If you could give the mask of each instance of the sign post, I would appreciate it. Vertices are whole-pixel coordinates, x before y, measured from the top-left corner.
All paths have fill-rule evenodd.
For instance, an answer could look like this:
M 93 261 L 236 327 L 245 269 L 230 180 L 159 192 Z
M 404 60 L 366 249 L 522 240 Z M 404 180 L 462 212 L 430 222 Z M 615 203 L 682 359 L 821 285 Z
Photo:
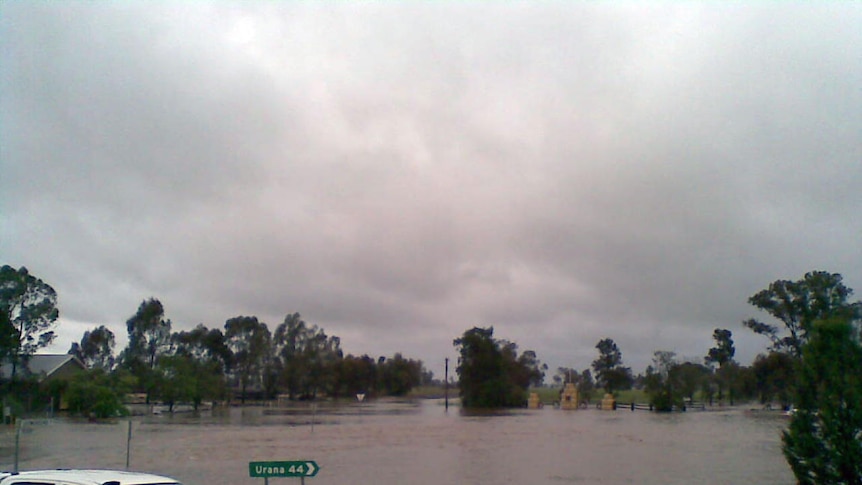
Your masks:
M 268 478 L 273 477 L 283 478 L 284 477 L 299 477 L 304 485 L 304 477 L 315 477 L 319 471 L 319 467 L 315 461 L 307 460 L 298 460 L 294 461 L 275 461 L 249 462 L 249 473 L 251 478 L 264 478 L 267 485 L 268 485 Z

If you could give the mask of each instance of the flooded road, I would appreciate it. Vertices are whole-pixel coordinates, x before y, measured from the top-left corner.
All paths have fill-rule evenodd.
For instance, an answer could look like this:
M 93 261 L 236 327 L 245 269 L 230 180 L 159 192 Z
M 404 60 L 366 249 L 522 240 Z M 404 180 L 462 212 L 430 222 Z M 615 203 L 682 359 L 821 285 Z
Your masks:
M 658 414 L 642 411 L 563 411 L 551 408 L 469 416 L 453 406 L 446 412 L 441 400 L 420 400 L 412 402 L 378 402 L 344 405 L 319 405 L 314 411 L 308 406 L 276 411 L 259 408 L 227 408 L 213 413 L 164 415 L 133 419 L 130 468 L 174 476 L 188 485 L 225 484 L 263 484 L 263 479 L 249 478 L 249 461 L 314 460 L 321 468 L 316 477 L 305 479 L 309 485 L 346 484 L 644 484 L 737 483 L 788 484 L 796 482 L 780 451 L 780 432 L 788 422 L 778 414 L 750 413 L 738 410 Z M 128 422 L 101 424 L 56 420 L 26 425 L 20 439 L 20 469 L 51 468 L 125 468 Z M 13 468 L 15 430 L 5 429 L 0 436 L 0 469 Z M 269 483 L 300 484 L 298 478 L 272 478 Z

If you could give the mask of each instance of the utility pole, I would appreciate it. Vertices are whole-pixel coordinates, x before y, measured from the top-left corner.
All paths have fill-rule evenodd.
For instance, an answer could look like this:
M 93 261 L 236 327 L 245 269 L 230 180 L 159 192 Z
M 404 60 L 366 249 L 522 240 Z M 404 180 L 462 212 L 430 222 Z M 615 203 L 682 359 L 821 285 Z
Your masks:
M 448 395 L 449 384 L 448 373 L 448 368 L 449 358 L 445 358 L 445 365 L 444 384 L 445 394 L 444 392 L 445 398 L 445 410 L 448 411 L 449 404 Z

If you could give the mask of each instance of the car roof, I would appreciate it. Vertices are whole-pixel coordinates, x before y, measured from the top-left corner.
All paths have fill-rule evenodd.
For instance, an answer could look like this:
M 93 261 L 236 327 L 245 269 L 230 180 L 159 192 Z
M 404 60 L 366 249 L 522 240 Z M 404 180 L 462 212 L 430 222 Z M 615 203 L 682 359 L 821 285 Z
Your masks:
M 31 480 L 40 480 L 64 482 L 85 485 L 101 485 L 112 482 L 121 485 L 180 485 L 178 481 L 168 477 L 144 473 L 113 470 L 39 470 L 37 471 L 29 471 L 11 474 L 0 474 L 0 484 Z

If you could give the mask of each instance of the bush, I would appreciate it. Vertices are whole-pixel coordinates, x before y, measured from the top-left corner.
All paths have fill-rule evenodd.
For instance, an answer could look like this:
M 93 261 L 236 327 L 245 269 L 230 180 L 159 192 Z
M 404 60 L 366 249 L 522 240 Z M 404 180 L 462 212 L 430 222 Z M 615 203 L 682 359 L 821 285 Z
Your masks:
M 67 400 L 71 412 L 85 416 L 97 418 L 105 418 L 128 415 L 128 410 L 122 405 L 122 393 L 112 386 L 109 377 L 100 371 L 95 370 L 70 381 L 67 390 Z

